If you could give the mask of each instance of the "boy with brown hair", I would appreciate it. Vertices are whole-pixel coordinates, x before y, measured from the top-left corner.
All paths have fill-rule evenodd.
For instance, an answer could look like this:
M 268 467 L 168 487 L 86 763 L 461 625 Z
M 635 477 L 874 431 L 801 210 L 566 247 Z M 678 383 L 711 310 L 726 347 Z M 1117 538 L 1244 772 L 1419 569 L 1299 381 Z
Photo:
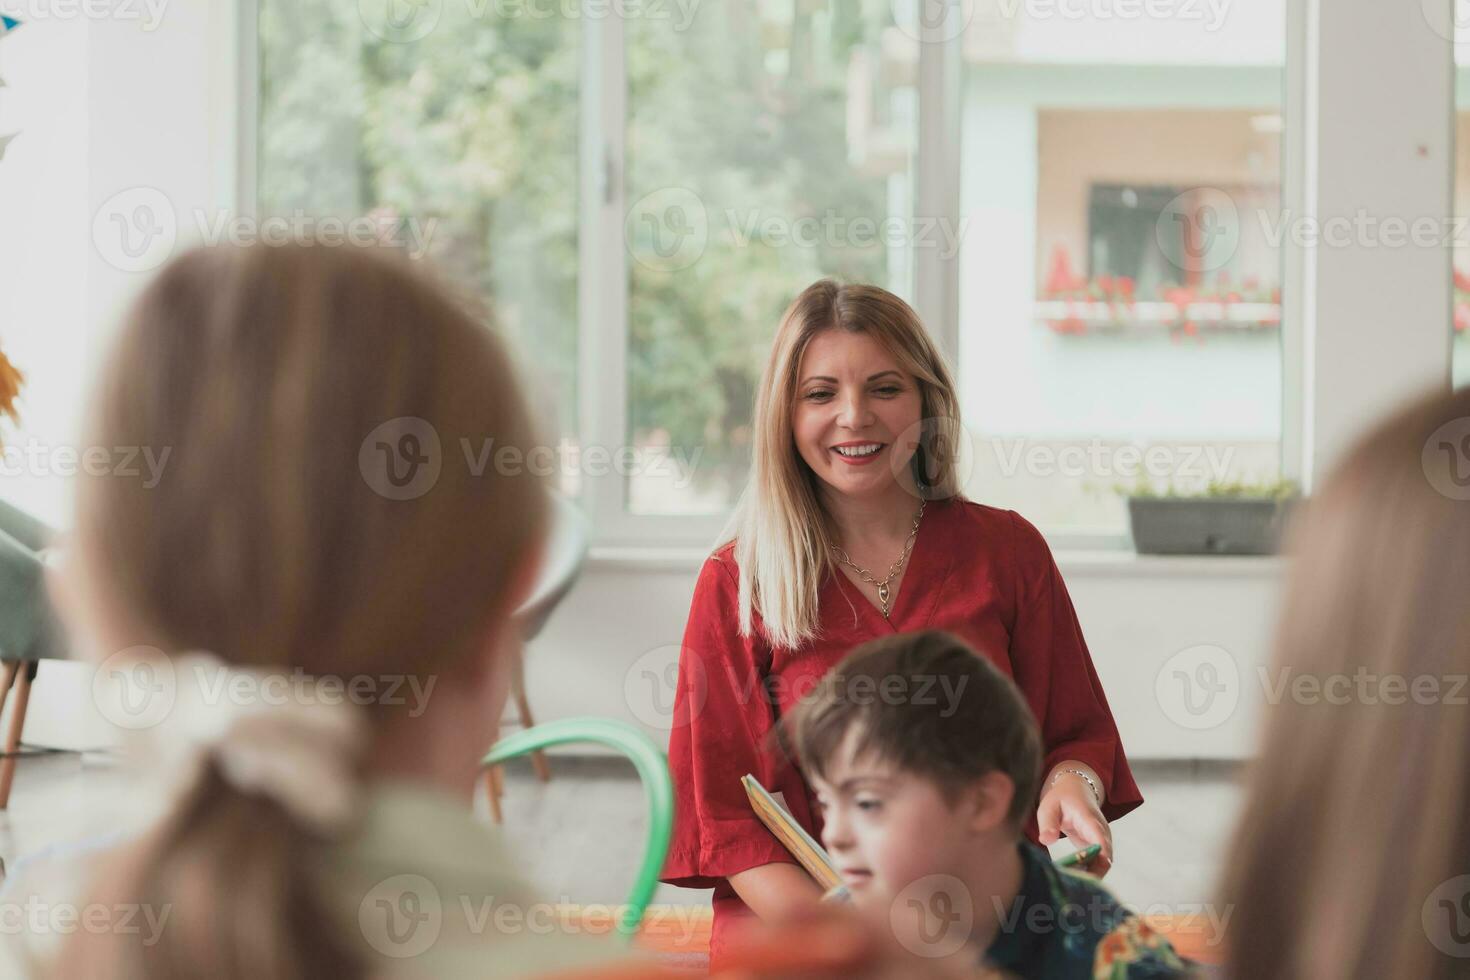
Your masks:
M 890 636 L 858 647 L 829 673 L 784 724 L 795 755 L 815 790 L 823 822 L 822 839 L 856 908 L 895 932 L 903 944 L 922 956 L 968 960 L 1024 977 L 1132 980 L 1185 976 L 1188 969 L 1166 941 L 1117 901 L 1095 877 L 1054 866 L 1047 853 L 1021 836 L 1026 816 L 1036 805 L 1042 755 L 1037 726 L 1015 684 L 956 636 L 941 630 Z

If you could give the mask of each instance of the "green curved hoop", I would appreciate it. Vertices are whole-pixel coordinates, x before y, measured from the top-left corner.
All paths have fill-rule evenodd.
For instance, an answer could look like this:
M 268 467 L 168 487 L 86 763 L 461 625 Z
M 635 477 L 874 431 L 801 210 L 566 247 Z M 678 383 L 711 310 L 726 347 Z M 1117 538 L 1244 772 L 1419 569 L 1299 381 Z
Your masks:
M 658 875 L 665 862 L 671 836 L 673 813 L 673 790 L 665 753 L 642 731 L 627 723 L 611 719 L 589 717 L 562 720 L 519 731 L 498 741 L 482 761 L 482 767 L 489 767 L 536 750 L 573 742 L 590 742 L 616 749 L 631 760 L 642 781 L 648 808 L 648 822 L 643 859 L 617 928 L 622 940 L 629 941 L 641 923 L 658 883 Z

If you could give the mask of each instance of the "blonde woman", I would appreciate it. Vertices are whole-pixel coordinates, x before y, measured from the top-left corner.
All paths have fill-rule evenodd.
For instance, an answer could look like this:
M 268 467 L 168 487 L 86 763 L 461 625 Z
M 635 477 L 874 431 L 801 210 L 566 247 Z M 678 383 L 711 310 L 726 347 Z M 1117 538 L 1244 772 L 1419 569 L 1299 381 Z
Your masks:
M 1420 398 L 1379 423 L 1354 446 L 1311 499 L 1286 543 L 1293 562 L 1267 679 L 1283 696 L 1268 707 L 1264 735 L 1248 782 L 1247 801 L 1229 851 L 1222 901 L 1231 918 L 1227 938 L 1228 973 L 1249 980 L 1440 980 L 1466 976 L 1470 950 L 1470 686 L 1470 389 Z
M 783 316 L 756 396 L 753 473 L 724 542 L 705 563 L 699 576 L 684 637 L 669 754 L 677 792 L 677 824 L 664 880 L 685 887 L 715 889 L 712 955 L 717 964 L 731 947 L 731 926 L 744 914 L 776 919 L 819 898 L 818 888 L 752 814 L 739 779 L 750 772 L 781 797 L 795 817 L 816 837 L 821 823 L 810 789 L 771 736 L 774 726 L 852 647 L 876 637 L 920 629 L 946 629 L 958 634 L 1017 681 L 1041 727 L 1045 753 L 1044 780 L 1026 835 L 1045 845 L 1064 835 L 1104 849 L 1093 871 L 1106 872 L 1113 851 L 1108 824 L 1142 803 L 1064 583 L 1041 533 L 1019 514 L 965 500 L 958 491 L 953 452 L 960 434 L 958 404 L 949 370 L 910 306 L 881 288 L 823 281 L 806 288 Z M 930 698 L 941 711 L 950 692 L 936 690 L 866 694 Z

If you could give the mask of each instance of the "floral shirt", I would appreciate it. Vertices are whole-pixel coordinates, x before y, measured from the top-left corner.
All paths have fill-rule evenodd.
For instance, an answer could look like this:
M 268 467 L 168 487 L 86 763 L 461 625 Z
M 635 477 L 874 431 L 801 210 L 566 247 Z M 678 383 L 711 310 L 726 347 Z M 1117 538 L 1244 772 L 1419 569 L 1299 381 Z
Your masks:
M 1021 890 L 1012 902 L 997 910 L 1000 928 L 984 957 L 985 965 L 1028 980 L 1149 980 L 1191 976 L 1190 967 L 1176 954 L 1169 942 L 1123 905 L 1094 876 L 1056 866 L 1042 849 L 1024 840 L 1019 843 L 1025 869 Z

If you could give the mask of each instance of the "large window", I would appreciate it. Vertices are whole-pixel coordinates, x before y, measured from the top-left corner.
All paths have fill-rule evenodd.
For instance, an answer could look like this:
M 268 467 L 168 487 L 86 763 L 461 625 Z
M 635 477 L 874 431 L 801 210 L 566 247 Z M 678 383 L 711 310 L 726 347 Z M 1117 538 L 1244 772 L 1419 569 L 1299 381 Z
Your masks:
M 393 5 L 315 0 L 261 0 L 259 19 L 261 87 L 258 151 L 258 206 L 263 215 L 349 221 L 369 216 L 380 221 L 385 242 L 431 258 L 465 288 L 488 300 L 500 325 L 516 340 L 549 431 L 559 438 L 562 485 L 577 488 L 578 154 L 580 28 L 565 17 L 477 17 L 472 3 L 425 6 L 418 21 L 391 18 Z
M 1157 6 L 1172 16 L 1134 18 L 1126 26 L 1092 17 L 1042 16 L 1048 8 L 1017 5 L 1015 17 L 974 18 L 965 38 L 962 210 L 969 220 L 961 281 L 961 374 L 967 423 L 975 446 L 968 491 L 978 500 L 1018 509 L 1051 531 L 1119 537 L 1126 527 L 1126 493 L 1143 482 L 1156 491 L 1201 489 L 1211 482 L 1273 482 L 1281 476 L 1282 368 L 1281 148 L 1286 12 L 1278 0 L 1232 11 L 1221 24 L 1188 15 L 1193 5 Z
M 629 540 L 701 540 L 729 508 L 748 475 L 754 386 L 780 314 L 798 291 L 822 275 L 884 284 L 925 310 L 957 310 L 928 325 L 941 339 L 953 337 L 971 446 L 967 491 L 975 500 L 1019 509 L 1050 530 L 1121 540 L 1127 521 L 1118 483 L 1197 488 L 1211 481 L 1274 480 L 1281 474 L 1282 262 L 1273 229 L 1280 214 L 1284 0 L 1255 4 L 1213 24 L 1206 5 L 1177 3 L 1171 16 L 1124 25 L 1060 15 L 1049 5 L 879 0 L 750 0 L 658 5 L 507 3 L 420 5 L 406 21 L 389 1 L 261 0 L 260 211 L 365 216 L 416 227 L 402 234 L 488 300 L 524 350 L 562 443 L 623 461 L 594 479 L 587 459 L 564 455 L 564 486 L 587 494 L 601 533 Z M 944 302 L 923 304 L 919 282 L 938 283 Z
M 877 283 L 908 297 L 911 288 L 912 160 L 917 120 L 914 80 L 919 43 L 894 25 L 889 3 L 846 3 L 726 2 L 705 5 L 688 29 L 678 33 L 659 21 L 635 18 L 627 23 L 628 84 L 627 189 L 631 249 L 628 353 L 629 431 L 642 458 L 671 445 L 685 459 L 699 458 L 691 480 L 679 481 L 680 467 L 629 476 L 627 506 L 637 514 L 718 513 L 730 507 L 745 480 L 750 458 L 750 420 L 757 377 L 780 314 L 799 290 L 824 275 Z
M 514 3 L 401 5 L 323 0 L 260 0 L 259 208 L 264 214 L 369 215 L 418 229 L 425 251 L 491 304 L 544 381 L 545 407 L 569 447 L 586 442 L 578 420 L 599 419 L 604 481 L 581 480 L 596 467 L 590 452 L 562 454 L 565 486 L 614 500 L 618 513 L 643 516 L 720 515 L 729 509 L 748 472 L 753 391 L 764 354 L 782 311 L 798 291 L 822 275 L 876 282 L 910 296 L 916 243 L 912 177 L 917 120 L 918 12 L 886 0 L 643 5 Z M 622 202 L 626 250 L 580 251 L 589 194 Z M 626 277 L 622 311 L 578 301 L 580 277 Z M 578 378 L 578 339 L 591 332 L 621 348 Z M 614 158 L 586 134 L 619 130 Z M 599 89 L 625 87 L 626 103 L 610 110 Z M 621 59 L 599 57 L 609 36 L 621 44 Z M 612 439 L 604 422 L 615 413 L 623 421 Z M 609 390 L 623 391 L 622 405 L 606 405 Z M 588 161 L 602 182 L 588 187 Z

